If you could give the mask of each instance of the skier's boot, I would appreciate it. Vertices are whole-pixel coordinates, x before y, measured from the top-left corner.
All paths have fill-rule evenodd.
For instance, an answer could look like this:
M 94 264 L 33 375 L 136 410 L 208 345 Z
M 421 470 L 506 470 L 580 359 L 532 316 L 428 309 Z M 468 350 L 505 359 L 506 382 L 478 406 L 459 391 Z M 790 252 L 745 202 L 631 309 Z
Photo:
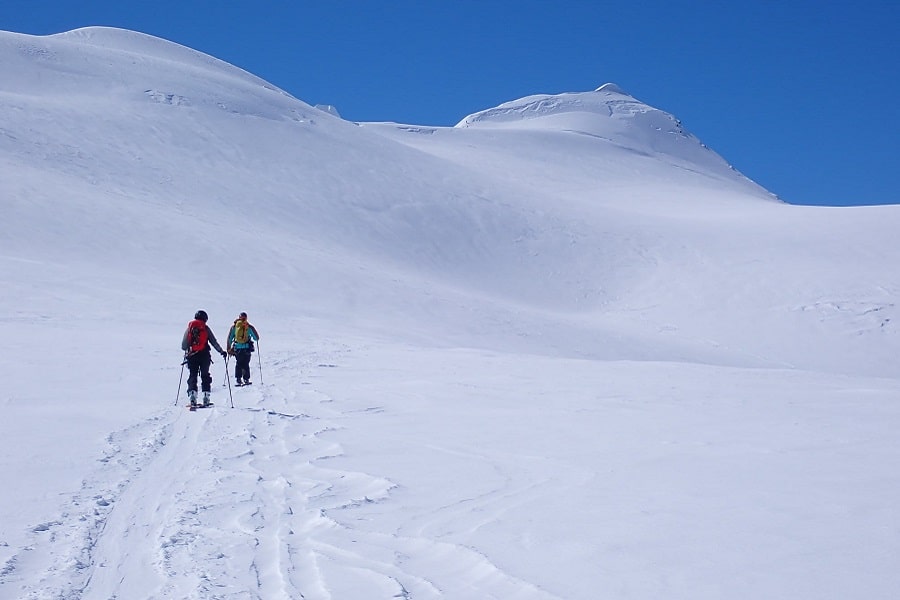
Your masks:
M 190 401 L 190 405 L 195 408 L 197 404 L 197 391 L 195 390 L 188 390 L 187 394 Z
M 203 407 L 207 407 L 211 404 L 210 399 L 210 393 L 209 391 L 205 391 L 204 393 L 203 391 Z

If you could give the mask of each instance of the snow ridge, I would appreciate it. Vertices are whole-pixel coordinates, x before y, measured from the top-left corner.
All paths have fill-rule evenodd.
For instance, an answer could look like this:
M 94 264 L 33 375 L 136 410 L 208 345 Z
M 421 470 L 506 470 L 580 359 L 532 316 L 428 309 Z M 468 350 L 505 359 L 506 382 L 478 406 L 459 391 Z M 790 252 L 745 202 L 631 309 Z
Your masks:
M 206 71 L 214 71 L 229 75 L 254 85 L 275 89 L 270 83 L 238 67 L 202 52 L 162 38 L 134 31 L 110 27 L 95 26 L 77 29 L 37 39 L 56 40 L 93 47 L 101 50 L 108 56 L 112 54 L 129 54 L 145 60 L 152 58 L 176 63 L 181 68 L 200 69 Z

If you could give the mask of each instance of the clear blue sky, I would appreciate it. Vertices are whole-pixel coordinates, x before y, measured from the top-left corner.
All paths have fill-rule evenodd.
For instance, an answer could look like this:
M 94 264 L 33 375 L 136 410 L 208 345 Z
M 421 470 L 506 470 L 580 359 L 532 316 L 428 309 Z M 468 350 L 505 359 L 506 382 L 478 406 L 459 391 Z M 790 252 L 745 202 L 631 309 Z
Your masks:
M 796 0 L 732 2 L 566 0 L 338 0 L 292 1 L 122 0 L 40 1 L 4 0 L 0 5 L 0 30 L 42 35 L 93 25 L 123 27 L 159 36 L 207 53 L 250 71 L 311 104 L 334 104 L 346 119 L 356 121 L 394 121 L 425 125 L 453 125 L 467 114 L 531 94 L 589 90 L 613 81 L 640 100 L 674 114 L 683 124 L 736 168 L 788 202 L 799 204 L 900 204 L 900 2 L 893 0 L 832 1 Z

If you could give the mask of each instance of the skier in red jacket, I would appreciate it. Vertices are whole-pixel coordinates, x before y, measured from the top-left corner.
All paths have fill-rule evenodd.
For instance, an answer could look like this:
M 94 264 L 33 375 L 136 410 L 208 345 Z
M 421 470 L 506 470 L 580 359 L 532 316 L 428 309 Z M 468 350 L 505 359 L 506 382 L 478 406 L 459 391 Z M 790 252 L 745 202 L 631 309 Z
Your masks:
M 218 343 L 212 331 L 207 325 L 208 316 L 205 311 L 199 310 L 188 325 L 183 337 L 181 346 L 185 354 L 185 361 L 189 369 L 188 388 L 187 393 L 192 407 L 197 405 L 197 384 L 198 372 L 200 375 L 204 406 L 209 406 L 212 377 L 209 372 L 211 361 L 210 344 L 226 359 L 227 354 Z

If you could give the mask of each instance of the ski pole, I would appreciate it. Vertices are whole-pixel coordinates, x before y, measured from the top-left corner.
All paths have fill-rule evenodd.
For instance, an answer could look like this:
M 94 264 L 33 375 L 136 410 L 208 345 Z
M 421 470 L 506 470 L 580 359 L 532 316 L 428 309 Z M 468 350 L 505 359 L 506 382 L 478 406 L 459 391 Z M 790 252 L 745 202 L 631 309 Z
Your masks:
M 182 361 L 181 366 L 182 366 L 181 373 L 179 380 L 178 390 L 176 394 L 175 405 L 177 406 L 178 401 L 180 394 L 180 389 L 182 384 L 184 369 L 184 367 L 186 363 L 186 358 Z
M 256 342 L 258 362 L 260 377 L 260 383 L 261 385 L 265 382 L 263 382 L 263 378 L 261 364 L 261 354 L 259 348 L 259 341 L 258 338 Z
M 226 355 L 225 360 L 225 378 L 228 385 L 229 396 L 231 405 L 231 408 L 235 408 L 234 407 L 232 392 L 230 384 L 230 380 L 228 374 L 228 355 Z

